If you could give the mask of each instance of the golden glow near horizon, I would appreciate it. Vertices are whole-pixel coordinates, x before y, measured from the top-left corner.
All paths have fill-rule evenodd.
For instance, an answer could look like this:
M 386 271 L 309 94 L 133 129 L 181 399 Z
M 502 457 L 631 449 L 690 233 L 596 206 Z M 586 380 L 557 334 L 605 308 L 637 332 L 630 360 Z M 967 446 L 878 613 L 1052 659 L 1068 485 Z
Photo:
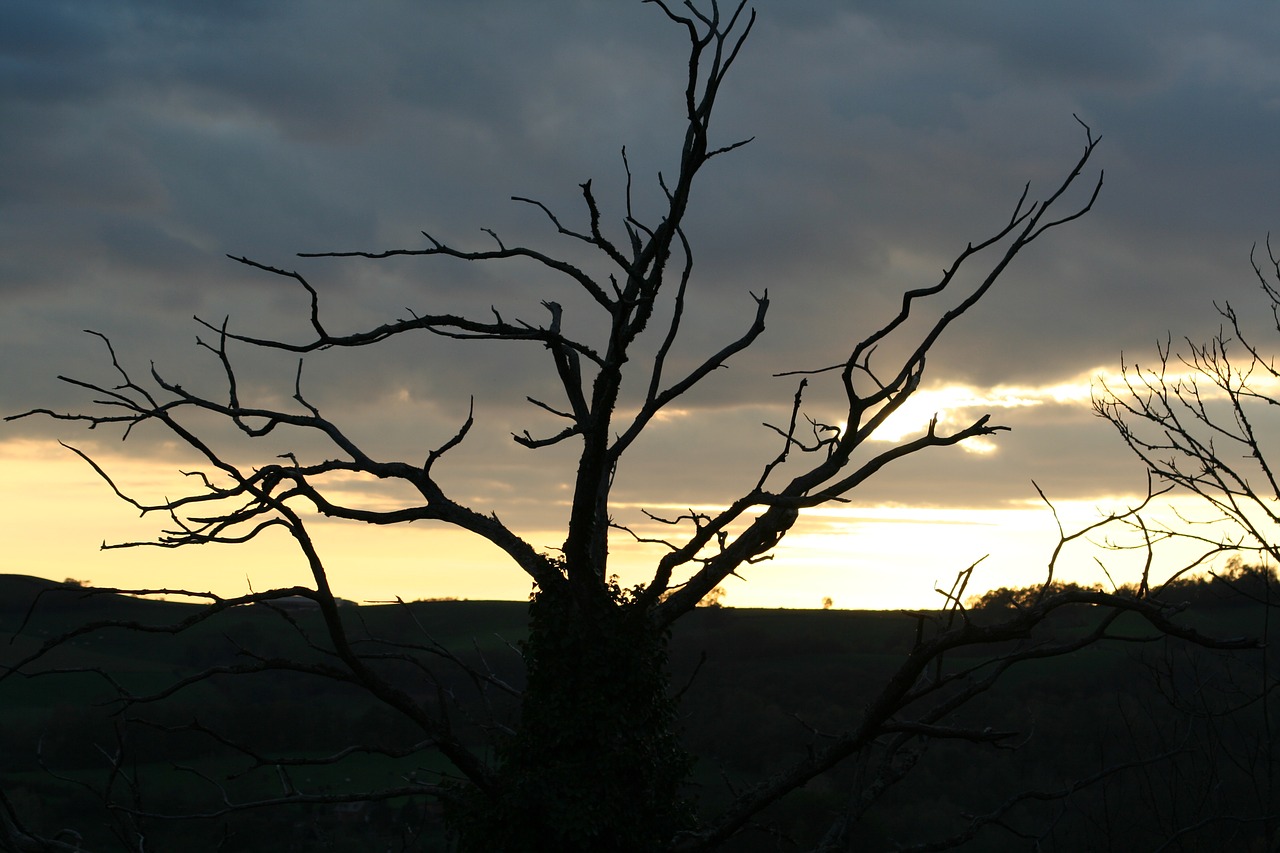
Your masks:
M 840 608 L 929 608 L 943 603 L 936 589 L 949 589 L 957 573 L 980 560 L 967 596 L 998 586 L 1026 586 L 1043 580 L 1058 534 L 1051 510 L 1033 499 L 1001 508 L 944 508 L 925 506 L 829 506 L 808 511 L 771 559 L 725 580 L 726 605 L 749 607 L 818 607 L 827 596 Z M 0 532 L 7 546 L 0 571 L 60 579 L 73 577 L 112 587 L 200 589 L 228 596 L 279 585 L 311 584 L 307 568 L 287 534 L 277 530 L 247 545 L 99 550 L 100 543 L 152 539 L 168 520 L 156 513 L 140 519 L 84 462 L 52 440 L 1 441 Z M 339 596 L 361 601 L 449 597 L 473 599 L 524 599 L 531 589 L 527 577 L 493 546 L 460 530 L 425 523 L 377 527 L 317 519 L 310 527 L 326 558 L 333 587 Z M 940 428 L 959 428 L 971 421 L 975 413 L 1059 403 L 1088 407 L 1091 383 L 1084 379 L 1037 388 L 1004 386 L 984 390 L 958 384 L 922 390 L 887 422 L 877 439 L 896 440 L 921 432 L 936 413 Z M 191 487 L 174 458 L 134 459 L 93 441 L 83 445 L 126 491 L 149 499 L 183 493 Z M 1099 550 L 1081 542 L 1064 555 L 1057 577 L 1086 583 L 1107 582 L 1095 558 L 1103 559 L 1118 582 L 1132 581 L 1141 570 L 1141 554 Z M 612 567 L 625 585 L 645 582 L 662 550 L 619 533 L 611 542 Z M 1067 533 L 1137 500 L 1136 496 L 1054 502 Z M 366 493 L 358 480 L 337 484 L 354 503 L 383 505 L 387 495 Z M 559 545 L 562 531 L 519 530 L 537 548 L 551 550 Z M 1172 570 L 1191 557 L 1180 555 L 1163 563 Z
M 151 541 L 168 520 L 156 512 L 145 517 L 113 495 L 108 486 L 81 460 L 53 441 L 18 440 L 0 443 L 0 466 L 5 472 L 0 530 L 6 545 L 0 572 L 41 576 L 56 580 L 72 577 L 103 586 L 126 588 L 182 588 L 231 596 L 275 586 L 312 585 L 308 569 L 291 539 L 282 531 L 272 531 L 245 545 L 213 545 L 172 549 L 149 547 L 100 550 L 102 542 Z M 375 528 L 319 520 L 309 527 L 328 562 L 336 594 L 361 601 L 430 597 L 519 598 L 528 594 L 528 584 L 496 548 L 463 531 L 440 527 L 398 526 Z M 142 497 L 177 493 L 183 478 L 171 460 L 138 461 L 86 443 L 85 447 L 125 490 Z
M 935 388 L 920 388 L 878 428 L 872 437 L 872 441 L 897 442 L 924 431 L 935 416 L 941 432 L 961 429 L 971 424 L 975 412 L 988 413 L 1002 410 L 1036 407 L 1050 403 L 1089 406 L 1098 377 L 1114 386 L 1119 377 L 1096 368 L 1071 380 L 1046 386 L 1011 386 L 1001 385 L 986 389 L 964 384 L 950 384 Z M 965 451 L 985 454 L 997 451 L 995 442 L 980 439 L 964 442 L 959 446 Z

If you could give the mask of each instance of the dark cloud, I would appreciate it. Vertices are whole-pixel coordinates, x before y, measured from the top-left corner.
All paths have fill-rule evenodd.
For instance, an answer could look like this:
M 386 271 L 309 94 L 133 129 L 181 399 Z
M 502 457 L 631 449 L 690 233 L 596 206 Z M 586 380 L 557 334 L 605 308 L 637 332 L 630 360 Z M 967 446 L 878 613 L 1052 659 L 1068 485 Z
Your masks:
M 421 229 L 461 246 L 489 245 L 482 227 L 605 271 L 514 194 L 540 199 L 571 225 L 583 221 L 579 183 L 593 178 L 611 229 L 622 218 L 625 145 L 641 218 L 661 209 L 657 175 L 677 164 L 686 37 L 651 5 L 573 1 L 460 3 L 38 2 L 15 0 L 0 8 L 0 357 L 0 404 L 7 412 L 67 398 L 50 376 L 99 370 L 85 326 L 110 333 L 133 366 L 157 360 L 206 378 L 208 359 L 192 349 L 194 313 L 251 333 L 306 336 L 305 295 L 293 284 L 225 260 L 225 252 L 303 271 L 323 291 L 329 324 L 349 331 L 418 310 L 540 319 L 544 297 L 564 302 L 567 322 L 597 335 L 596 308 L 535 264 L 471 265 L 422 259 L 376 262 L 298 260 L 296 251 L 424 246 Z M 726 88 L 714 131 L 719 142 L 755 141 L 709 166 L 689 214 L 698 277 L 672 372 L 690 366 L 747 326 L 754 306 L 747 293 L 768 290 L 774 302 L 765 338 L 685 402 L 692 414 L 662 426 L 618 485 L 628 502 L 668 491 L 689 502 L 714 500 L 753 481 L 759 466 L 734 464 L 734 453 L 773 453 L 759 420 L 784 416 L 795 384 L 771 373 L 832 363 L 896 309 L 901 290 L 932 283 L 966 244 L 1000 227 L 1026 181 L 1039 198 L 1063 178 L 1086 141 L 1073 113 L 1105 138 L 1094 165 L 1108 173 L 1096 211 L 1036 244 L 935 352 L 931 383 L 1050 385 L 1117 362 L 1121 350 L 1144 352 L 1166 331 L 1213 330 L 1212 299 L 1252 297 L 1247 248 L 1274 226 L 1280 71 L 1273 58 L 1280 21 L 1260 2 L 1227 8 L 1215 3 L 785 3 L 769 0 Z M 309 393 L 371 440 L 411 455 L 448 438 L 475 393 L 479 425 L 455 482 L 479 504 L 504 502 L 555 491 L 535 456 L 510 446 L 509 432 L 555 428 L 524 396 L 556 397 L 551 374 L 536 349 L 425 340 L 307 364 Z M 903 466 L 866 499 L 995 505 L 1026 496 L 1031 478 L 1056 480 L 1071 497 L 1122 489 L 1123 476 L 1092 478 L 1115 455 L 1110 436 L 1077 405 L 1070 414 L 1018 409 L 1018 428 L 996 455 L 940 454 Z M 292 364 L 249 359 L 263 393 L 288 394 Z M 831 390 L 814 383 L 814 408 Z
M 87 73 L 92 64 L 87 58 L 99 56 L 111 43 L 104 19 L 108 7 L 64 4 L 34 0 L 16 0 L 0 9 L 0 50 L 3 56 L 3 73 L 0 77 L 0 90 L 7 101 L 52 102 L 85 99 L 95 93 L 100 93 L 109 82 L 104 76 Z

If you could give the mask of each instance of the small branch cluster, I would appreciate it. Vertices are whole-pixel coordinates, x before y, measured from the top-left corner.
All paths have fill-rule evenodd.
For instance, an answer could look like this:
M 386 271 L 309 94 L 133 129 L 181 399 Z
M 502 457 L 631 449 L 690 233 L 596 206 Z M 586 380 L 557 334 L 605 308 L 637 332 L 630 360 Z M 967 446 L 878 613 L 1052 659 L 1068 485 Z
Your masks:
M 1215 306 L 1224 324 L 1206 344 L 1185 339 L 1186 352 L 1174 353 L 1170 338 L 1158 347 L 1155 368 L 1123 362 L 1118 388 L 1102 382 L 1094 396 L 1094 411 L 1114 426 L 1121 438 L 1157 479 L 1199 499 L 1214 512 L 1212 518 L 1199 524 L 1225 521 L 1239 531 L 1239 536 L 1224 540 L 1220 528 L 1214 536 L 1199 535 L 1189 519 L 1175 535 L 1224 550 L 1253 550 L 1273 560 L 1280 556 L 1274 545 L 1280 517 L 1276 507 L 1280 489 L 1263 440 L 1270 430 L 1266 418 L 1280 400 L 1270 391 L 1280 379 L 1274 360 L 1256 345 L 1236 309 L 1228 301 Z M 1274 321 L 1280 311 L 1280 266 L 1268 242 L 1268 255 L 1274 283 L 1253 258 L 1253 269 Z

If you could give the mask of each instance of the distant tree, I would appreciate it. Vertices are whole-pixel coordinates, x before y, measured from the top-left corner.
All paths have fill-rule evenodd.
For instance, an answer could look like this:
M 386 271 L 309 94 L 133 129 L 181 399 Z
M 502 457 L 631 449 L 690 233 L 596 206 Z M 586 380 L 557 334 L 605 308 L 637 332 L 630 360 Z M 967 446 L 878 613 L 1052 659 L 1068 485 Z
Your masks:
M 474 318 L 425 310 L 369 328 L 338 332 L 321 310 L 321 290 L 300 273 L 244 258 L 234 259 L 299 287 L 309 301 L 310 338 L 284 341 L 205 322 L 203 346 L 219 364 L 226 383 L 217 393 L 197 391 L 156 369 L 138 379 L 104 337 L 114 375 L 109 382 L 65 380 L 89 392 L 100 408 L 80 413 L 29 411 L 97 427 L 120 426 L 129 438 L 156 425 L 207 460 L 191 493 L 154 502 L 131 497 L 89 456 L 76 450 L 122 498 L 141 511 L 169 517 L 172 526 L 151 543 L 164 547 L 246 542 L 278 528 L 292 536 L 311 571 L 313 584 L 216 599 L 176 632 L 251 603 L 285 602 L 298 595 L 316 603 L 325 627 L 319 638 L 301 628 L 306 613 L 290 615 L 310 644 L 305 657 L 277 657 L 243 649 L 240 663 L 186 676 L 160 694 L 123 693 L 127 705 L 143 703 L 220 674 L 290 670 L 352 686 L 379 700 L 418 728 L 416 749 L 437 751 L 452 769 L 444 778 L 412 777 L 396 788 L 342 793 L 346 799 L 438 798 L 464 851 L 702 851 L 722 846 L 788 794 L 852 761 L 863 769 L 820 849 L 844 849 L 862 814 L 911 769 L 928 741 L 1011 744 L 1017 733 L 957 721 L 956 713 L 1016 663 L 1066 653 L 1105 638 L 1115 615 L 1133 611 L 1158 631 L 1208 645 L 1247 648 L 1247 640 L 1215 641 L 1175 621 L 1175 613 L 1156 601 L 1048 585 L 1006 619 L 976 625 L 952 593 L 938 613 L 921 613 L 915 647 L 863 708 L 849 708 L 841 727 L 713 813 L 699 813 L 688 785 L 693 761 L 682 745 L 667 661 L 670 631 L 733 574 L 757 570 L 806 510 L 841 501 L 894 462 L 1007 430 L 985 415 L 951 432 L 935 420 L 911 438 L 883 449 L 870 439 L 921 387 L 929 354 L 950 326 L 982 300 L 1027 245 L 1089 211 L 1101 187 L 1101 174 L 1076 202 L 1067 200 L 1099 144 L 1086 127 L 1082 154 L 1040 202 L 1024 187 L 1007 220 L 959 251 L 938 280 L 904 292 L 897 312 L 861 336 L 831 343 L 840 356 L 798 373 L 785 425 L 771 427 L 779 446 L 771 458 L 742 462 L 743 490 L 714 510 L 693 511 L 672 520 L 648 582 L 623 589 L 609 568 L 609 535 L 633 535 L 610 506 L 615 475 L 654 418 L 755 342 L 764 330 L 771 297 L 753 293 L 741 330 L 676 376 L 671 357 L 693 289 L 693 251 L 683 226 L 702 168 L 749 141 L 714 141 L 711 122 L 719 94 L 756 20 L 753 11 L 650 0 L 689 38 L 684 124 L 676 173 L 657 178 L 665 203 L 654 216 L 634 207 L 629 188 L 613 227 L 590 181 L 582 184 L 583 221 L 576 225 L 537 201 L 525 199 L 573 248 L 593 252 L 608 273 L 595 273 L 555 253 L 492 237 L 487 248 L 460 248 L 428 235 L 422 248 L 328 253 L 323 256 L 452 258 L 478 262 L 518 259 L 560 276 L 597 308 L 598 317 L 575 327 L 559 302 L 546 300 L 544 321 L 510 319 L 499 310 Z M 542 435 L 520 430 L 513 440 L 530 451 L 567 444 L 575 448 L 569 518 L 562 546 L 549 553 L 522 538 L 486 508 L 472 510 L 450 495 L 437 474 L 474 427 L 473 412 L 459 412 L 460 426 L 420 460 L 387 460 L 308 400 L 300 370 L 287 407 L 254 401 L 236 371 L 245 351 L 300 353 L 368 346 L 420 333 L 459 339 L 526 343 L 547 353 L 562 393 L 560 401 L 529 400 L 560 425 Z M 532 582 L 522 688 L 501 682 L 483 669 L 469 669 L 477 685 L 515 695 L 516 719 L 487 725 L 487 743 L 467 735 L 453 695 L 434 674 L 439 661 L 462 663 L 437 644 L 410 647 L 365 636 L 358 612 L 339 607 L 308 519 L 313 515 L 380 525 L 429 520 L 457 527 L 498 547 Z M 943 665 L 957 649 L 1020 641 L 1061 609 L 1102 604 L 1113 612 L 1079 635 L 1002 652 L 994 663 Z M 417 500 L 394 509 L 347 505 L 330 475 L 402 482 Z M 298 449 L 250 466 L 237 461 L 211 419 L 252 438 L 297 434 Z M 842 400 L 839 410 L 806 423 L 804 394 L 812 382 L 827 382 Z M 290 785 L 274 800 L 227 805 L 223 811 L 274 804 L 331 803 L 336 797 Z M 79 633 L 73 631 L 46 644 L 14 669 Z M 216 745 L 235 744 L 236 732 L 213 734 Z M 320 438 L 328 452 L 304 450 Z
M 727 594 L 727 590 L 722 586 L 717 586 L 710 591 L 698 604 L 699 607 L 703 607 L 718 608 L 723 606 L 723 599 Z
M 1032 606 L 1047 594 L 1070 592 L 1098 592 L 1102 587 L 1096 586 L 1085 587 L 1075 583 L 1065 583 L 1055 581 L 1023 587 L 1001 587 L 989 590 L 981 595 L 972 597 L 967 603 L 970 608 L 976 610 L 1016 610 Z

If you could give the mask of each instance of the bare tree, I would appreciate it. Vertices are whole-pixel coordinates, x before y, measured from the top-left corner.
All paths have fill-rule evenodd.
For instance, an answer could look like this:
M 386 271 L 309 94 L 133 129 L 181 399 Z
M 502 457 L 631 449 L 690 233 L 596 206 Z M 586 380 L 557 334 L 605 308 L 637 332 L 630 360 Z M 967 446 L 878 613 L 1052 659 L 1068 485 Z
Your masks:
M 43 837 L 28 830 L 17 811 L 4 793 L 0 790 L 0 850 L 15 853 L 73 853 L 82 849 L 78 842 L 79 838 L 73 831 L 67 832 L 68 839 Z
M 692 285 L 693 252 L 683 226 L 703 166 L 750 141 L 715 141 L 711 121 L 718 95 L 756 20 L 744 1 L 727 10 L 651 0 L 689 39 L 684 131 L 676 174 L 657 178 L 665 203 L 659 215 L 644 219 L 626 192 L 619 220 L 611 227 L 590 181 L 581 185 L 582 212 L 577 226 L 536 200 L 516 198 L 541 213 L 558 236 L 593 253 L 607 273 L 596 273 L 546 250 L 493 238 L 486 248 L 460 248 L 429 235 L 421 248 L 312 254 L 307 257 L 443 257 L 475 262 L 521 260 L 561 276 L 599 309 L 596 320 L 572 330 L 561 305 L 548 299 L 543 322 L 422 312 L 366 329 L 337 332 L 321 312 L 321 289 L 300 273 L 241 257 L 234 260 L 295 285 L 309 298 L 310 337 L 291 341 L 231 330 L 229 323 L 202 322 L 204 347 L 220 367 L 224 383 L 216 394 L 194 391 L 153 367 L 145 379 L 131 372 L 104 336 L 115 378 L 107 383 L 64 378 L 93 396 L 97 408 L 82 412 L 28 411 L 97 428 L 158 426 L 206 460 L 190 494 L 151 502 L 132 497 L 86 454 L 76 450 L 122 498 L 144 513 L 166 515 L 171 525 L 149 544 L 164 547 L 246 542 L 277 528 L 288 531 L 310 568 L 313 586 L 262 591 L 231 599 L 184 590 L 209 602 L 182 624 L 133 628 L 174 633 L 250 603 L 315 602 L 324 625 L 301 657 L 269 657 L 244 646 L 242 663 L 203 669 L 153 694 L 120 689 L 130 704 L 151 702 L 217 675 L 288 670 L 353 686 L 413 723 L 419 748 L 437 749 L 453 769 L 449 776 L 376 792 L 322 796 L 287 784 L 281 797 L 242 806 L 419 796 L 440 798 L 465 850 L 709 850 L 727 841 L 785 795 L 854 758 L 869 768 L 822 849 L 845 849 L 849 828 L 881 792 L 910 770 L 919 744 L 940 738 L 986 744 L 1009 742 L 1015 733 L 956 725 L 953 713 L 1016 663 L 1062 654 L 1105 638 L 1116 615 L 1134 611 L 1159 633 L 1229 648 L 1248 647 L 1247 639 L 1215 641 L 1182 624 L 1160 602 L 1047 586 L 1031 605 L 997 623 L 970 621 L 954 588 L 941 614 L 921 614 L 916 646 L 868 705 L 801 759 L 740 794 L 722 814 L 697 815 L 686 786 L 692 760 L 681 745 L 667 663 L 669 631 L 727 578 L 768 557 L 804 511 L 839 501 L 897 460 L 1007 430 L 986 416 L 948 432 L 935 421 L 908 440 L 880 450 L 869 439 L 921 386 L 929 353 L 951 326 L 984 298 L 1023 248 L 1089 211 L 1102 186 L 1101 174 L 1070 199 L 1099 142 L 1085 125 L 1081 155 L 1040 201 L 1024 186 L 1006 221 L 960 251 L 938 280 L 904 293 L 897 313 L 859 339 L 832 343 L 839 353 L 830 363 L 799 372 L 774 456 L 742 464 L 743 489 L 712 512 L 692 512 L 672 521 L 648 582 L 622 589 L 609 571 L 609 536 L 630 534 L 611 511 L 611 488 L 625 456 L 660 413 L 757 340 L 765 328 L 770 296 L 754 293 L 742 330 L 678 376 L 669 365 Z M 489 511 L 466 507 L 447 492 L 436 474 L 474 426 L 472 412 L 420 462 L 386 460 L 307 399 L 300 364 L 290 407 L 263 406 L 244 397 L 236 368 L 245 351 L 315 352 L 368 346 L 418 333 L 463 340 L 524 342 L 547 352 L 562 394 L 558 401 L 529 400 L 562 424 L 543 437 L 522 430 L 513 439 L 528 450 L 573 445 L 572 502 L 563 543 L 553 554 L 538 549 Z M 307 520 L 314 515 L 381 525 L 430 520 L 460 528 L 498 547 L 532 582 L 522 689 L 434 644 L 378 643 L 337 602 Z M 479 688 L 516 696 L 518 719 L 508 728 L 497 727 L 491 752 L 465 733 L 429 660 L 464 664 Z M 944 668 L 944 657 L 958 649 L 1028 640 L 1038 626 L 1066 607 L 1106 605 L 1112 615 L 1072 638 L 1035 638 L 979 667 Z M 416 500 L 392 510 L 349 505 L 327 485 L 331 474 L 364 476 L 408 485 Z M 296 436 L 295 450 L 253 467 L 234 460 L 210 419 L 252 438 Z M 837 417 L 807 418 L 804 396 L 811 383 L 827 383 L 843 400 Z M 644 389 L 638 406 L 620 407 L 624 379 Z M 95 624 L 48 641 L 27 662 L 67 639 L 102 627 Z M 230 748 L 253 751 L 224 733 L 208 733 Z M 889 342 L 902 357 L 885 364 Z
M 1212 517 L 1198 520 L 1206 526 L 1225 521 L 1227 534 L 1236 536 L 1223 543 L 1223 527 L 1199 534 L 1204 527 L 1187 525 L 1163 532 L 1202 540 L 1206 546 L 1226 545 L 1229 550 L 1254 554 L 1258 560 L 1278 562 L 1276 529 L 1280 522 L 1280 486 L 1268 455 L 1272 408 L 1280 402 L 1273 388 L 1280 377 L 1273 357 L 1257 344 L 1244 316 L 1229 302 L 1214 303 L 1224 325 L 1206 344 L 1186 338 L 1184 352 L 1175 352 L 1170 339 L 1158 348 L 1155 367 L 1122 363 L 1120 382 L 1115 388 L 1102 383 L 1094 400 L 1095 413 L 1111 423 L 1131 450 L 1158 479 L 1198 498 L 1214 512 Z M 1270 275 L 1251 257 L 1253 269 L 1270 312 L 1273 330 L 1280 333 L 1280 266 L 1268 243 Z
M 1280 488 L 1271 456 L 1280 376 L 1273 353 L 1258 341 L 1256 322 L 1261 317 L 1267 332 L 1280 333 L 1280 264 L 1268 238 L 1266 265 L 1258 262 L 1256 245 L 1250 260 L 1267 312 L 1240 311 L 1228 301 L 1213 303 L 1222 323 L 1207 343 L 1184 338 L 1185 349 L 1175 352 L 1171 337 L 1157 348 L 1154 368 L 1122 363 L 1119 383 L 1100 386 L 1093 401 L 1096 413 L 1113 425 L 1125 443 L 1153 476 L 1180 495 L 1191 496 L 1206 513 L 1178 514 L 1174 523 L 1143 523 L 1145 535 L 1199 544 L 1204 556 L 1231 554 L 1227 572 L 1215 575 L 1241 595 L 1263 605 L 1268 616 L 1280 602 L 1270 568 L 1280 562 Z M 1280 686 L 1268 648 L 1272 619 L 1265 617 L 1258 629 L 1264 645 L 1248 691 L 1259 704 L 1264 725 L 1259 752 L 1266 760 L 1255 776 L 1271 809 L 1266 818 L 1274 832 L 1280 805 L 1275 801 L 1280 788 L 1272 727 L 1272 691 Z M 1245 574 L 1262 582 L 1246 585 L 1239 571 L 1246 561 L 1253 561 L 1255 570 Z

